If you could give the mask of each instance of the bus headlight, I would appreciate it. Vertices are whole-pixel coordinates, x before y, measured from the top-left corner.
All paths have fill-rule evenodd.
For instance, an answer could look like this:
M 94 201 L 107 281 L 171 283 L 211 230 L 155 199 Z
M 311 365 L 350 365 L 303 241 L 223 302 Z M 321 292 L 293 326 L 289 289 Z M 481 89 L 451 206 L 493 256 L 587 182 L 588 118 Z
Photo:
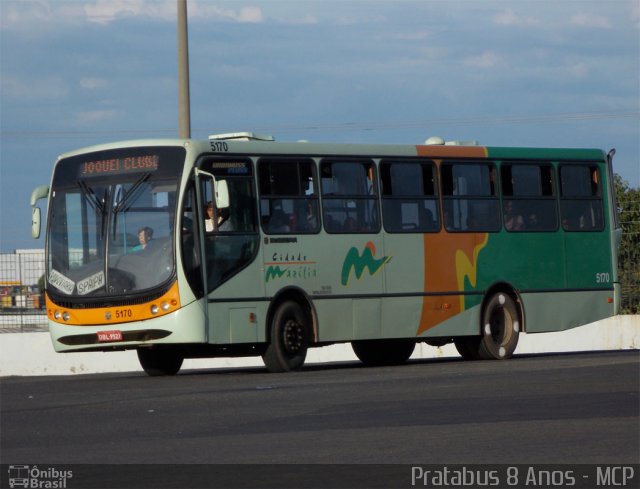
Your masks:
M 167 311 L 168 311 L 170 307 L 169 303 L 165 301 L 161 305 L 162 310 L 166 312 Z
M 65 321 L 67 321 L 71 318 L 70 317 L 69 313 L 65 311 L 62 315 L 62 319 Z
M 152 305 L 150 309 L 152 314 L 156 315 L 157 313 L 158 315 L 159 310 L 158 306 L 154 304 L 155 305 Z

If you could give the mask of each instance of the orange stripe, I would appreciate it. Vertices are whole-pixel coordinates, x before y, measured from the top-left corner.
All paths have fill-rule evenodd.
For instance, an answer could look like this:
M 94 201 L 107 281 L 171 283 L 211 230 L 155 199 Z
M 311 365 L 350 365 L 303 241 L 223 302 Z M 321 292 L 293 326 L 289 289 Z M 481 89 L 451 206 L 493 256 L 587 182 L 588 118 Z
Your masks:
M 474 158 L 488 158 L 488 151 L 486 147 L 478 146 L 454 146 L 432 145 L 418 145 L 416 148 L 418 156 L 423 156 L 436 158 L 441 157 L 451 157 Z
M 60 324 L 79 326 L 118 324 L 144 320 L 162 316 L 174 312 L 180 308 L 180 301 L 177 281 L 171 287 L 167 293 L 153 301 L 142 304 L 116 307 L 79 309 L 69 309 L 63 308 L 53 303 L 46 294 L 47 315 L 50 320 Z M 55 319 L 55 313 L 57 310 L 61 314 L 68 313 L 69 318 L 66 322 L 60 316 L 60 319 Z M 158 313 L 153 315 L 150 308 L 154 305 L 158 306 Z M 165 312 L 161 307 L 162 302 L 169 304 L 169 309 Z M 106 318 L 110 315 L 110 319 Z
M 474 287 L 476 282 L 478 255 L 487 242 L 488 238 L 488 233 L 449 233 L 442 231 L 436 234 L 424 234 L 424 291 L 429 292 L 464 291 L 465 278 Z M 451 318 L 465 310 L 464 295 L 455 295 L 439 296 L 424 296 L 420 323 L 416 334 L 420 335 L 444 321 Z

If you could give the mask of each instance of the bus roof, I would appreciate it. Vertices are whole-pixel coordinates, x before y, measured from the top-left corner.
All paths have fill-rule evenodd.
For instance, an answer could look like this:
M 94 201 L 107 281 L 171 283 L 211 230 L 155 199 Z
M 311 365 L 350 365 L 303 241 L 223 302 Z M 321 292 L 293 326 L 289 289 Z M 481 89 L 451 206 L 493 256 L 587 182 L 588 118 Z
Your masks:
M 605 157 L 605 153 L 602 149 L 588 148 L 549 148 L 517 147 L 496 147 L 475 145 L 473 141 L 468 144 L 409 144 L 324 143 L 306 142 L 276 142 L 271 136 L 257 135 L 253 133 L 229 133 L 221 135 L 214 135 L 205 140 L 187 139 L 149 139 L 112 142 L 83 148 L 60 155 L 58 159 L 82 154 L 128 147 L 159 146 L 183 146 L 188 150 L 198 154 L 209 153 L 224 155 L 252 155 L 273 154 L 286 155 L 398 157 L 414 157 L 419 156 L 435 158 L 441 157 L 493 159 L 529 160 L 546 159 L 559 160 L 602 161 Z

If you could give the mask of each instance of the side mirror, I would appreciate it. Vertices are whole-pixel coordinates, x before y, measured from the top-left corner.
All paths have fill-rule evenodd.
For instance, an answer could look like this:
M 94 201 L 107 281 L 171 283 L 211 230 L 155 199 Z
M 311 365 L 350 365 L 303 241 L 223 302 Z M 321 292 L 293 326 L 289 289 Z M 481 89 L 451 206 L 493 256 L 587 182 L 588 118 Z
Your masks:
M 39 207 L 32 207 L 32 237 L 37 240 L 40 236 L 41 228 L 41 211 Z
M 218 209 L 228 208 L 230 204 L 229 199 L 229 194 L 227 182 L 226 180 L 222 180 L 218 181 L 213 174 L 207 172 L 196 168 L 195 173 L 198 178 L 203 177 L 211 181 L 207 184 L 212 186 L 210 188 L 214 203 Z
M 48 197 L 49 193 L 49 187 L 45 185 L 40 186 L 33 190 L 30 201 L 32 208 L 32 237 L 37 240 L 40 236 L 41 228 L 41 209 L 35 206 L 38 200 L 43 199 Z
M 226 180 L 222 180 L 218 181 L 214 179 L 215 197 L 215 204 L 218 209 L 228 208 L 230 204 L 229 199 L 228 185 Z

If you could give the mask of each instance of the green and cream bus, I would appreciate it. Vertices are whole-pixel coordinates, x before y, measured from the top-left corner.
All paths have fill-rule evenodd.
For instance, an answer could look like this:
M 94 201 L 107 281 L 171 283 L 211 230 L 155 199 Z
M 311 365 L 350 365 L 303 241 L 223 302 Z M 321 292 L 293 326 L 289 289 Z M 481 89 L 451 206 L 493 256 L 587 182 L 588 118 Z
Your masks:
M 520 334 L 565 330 L 614 315 L 619 308 L 620 290 L 616 268 L 620 229 L 617 221 L 611 162 L 614 153 L 591 149 L 510 148 L 448 143 L 434 137 L 419 145 L 377 145 L 284 143 L 250 133 L 234 133 L 201 140 L 145 140 L 96 146 L 62 155 L 55 165 L 50 185 L 36 188 L 31 196 L 33 235 L 40 235 L 39 199 L 48 198 L 46 237 L 46 306 L 52 342 L 57 352 L 136 350 L 143 369 L 152 376 L 177 374 L 185 358 L 261 355 L 269 372 L 300 369 L 310 348 L 348 341 L 365 365 L 401 364 L 410 357 L 418 341 L 437 347 L 452 342 L 465 359 L 506 359 L 513 355 Z

